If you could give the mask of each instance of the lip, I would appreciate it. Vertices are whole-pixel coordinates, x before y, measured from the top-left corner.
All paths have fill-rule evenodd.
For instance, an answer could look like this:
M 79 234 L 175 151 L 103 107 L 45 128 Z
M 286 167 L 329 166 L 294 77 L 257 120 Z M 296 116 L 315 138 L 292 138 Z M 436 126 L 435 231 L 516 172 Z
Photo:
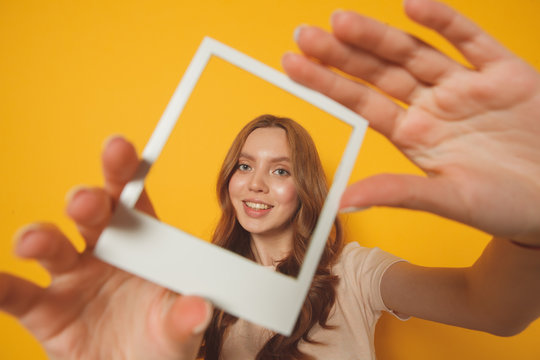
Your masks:
M 242 202 L 245 214 L 253 218 L 258 218 L 264 216 L 270 212 L 273 208 L 274 206 L 261 201 L 248 199 L 250 200 L 243 200 Z M 254 203 L 263 204 L 269 207 L 268 209 L 255 209 L 250 207 L 245 203 L 248 202 Z

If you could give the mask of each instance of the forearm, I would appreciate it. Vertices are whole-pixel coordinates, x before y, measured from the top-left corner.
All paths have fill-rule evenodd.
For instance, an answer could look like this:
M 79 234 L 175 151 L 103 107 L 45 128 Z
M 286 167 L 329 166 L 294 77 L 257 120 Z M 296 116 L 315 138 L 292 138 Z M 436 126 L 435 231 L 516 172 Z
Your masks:
M 531 248 L 518 245 L 506 239 L 493 239 L 476 262 L 467 272 L 467 279 L 470 284 L 469 297 L 474 308 L 484 316 L 494 319 L 495 329 L 501 335 L 511 335 L 520 332 L 531 322 L 540 317 L 540 249 Z
M 466 268 L 428 268 L 401 262 L 394 265 L 384 275 L 381 290 L 385 304 L 396 312 L 429 320 L 491 333 L 502 336 L 509 336 L 519 333 L 531 322 L 540 316 L 540 251 L 528 249 L 514 244 L 507 240 L 493 239 L 473 266 Z

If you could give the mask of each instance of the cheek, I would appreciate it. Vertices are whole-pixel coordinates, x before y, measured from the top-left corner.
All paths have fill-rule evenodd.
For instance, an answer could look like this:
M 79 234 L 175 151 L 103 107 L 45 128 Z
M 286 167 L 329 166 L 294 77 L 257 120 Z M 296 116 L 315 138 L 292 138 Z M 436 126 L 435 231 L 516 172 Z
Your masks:
M 274 185 L 274 194 L 281 204 L 286 205 L 290 205 L 296 207 L 298 202 L 298 198 L 296 188 L 293 182 L 284 182 Z
M 230 179 L 228 188 L 229 190 L 229 195 L 231 199 L 234 198 L 239 195 L 245 186 L 245 180 L 240 176 L 236 173 Z

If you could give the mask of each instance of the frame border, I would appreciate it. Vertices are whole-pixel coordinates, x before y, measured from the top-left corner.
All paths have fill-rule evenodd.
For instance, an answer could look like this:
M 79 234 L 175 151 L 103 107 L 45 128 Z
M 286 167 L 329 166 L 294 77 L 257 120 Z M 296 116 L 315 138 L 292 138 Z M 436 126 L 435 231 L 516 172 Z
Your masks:
M 123 189 L 118 206 L 109 225 L 101 235 L 94 252 L 99 259 L 177 292 L 205 297 L 216 306 L 234 315 L 287 336 L 291 333 L 305 299 L 339 207 L 339 201 L 345 189 L 368 125 L 365 119 L 332 99 L 292 81 L 284 74 L 244 54 L 209 37 L 205 37 L 187 69 L 148 142 L 142 154 L 142 161 L 134 177 Z M 305 256 L 304 262 L 296 279 L 270 270 L 230 251 L 216 246 L 137 211 L 134 207 L 144 187 L 144 180 L 153 163 L 157 160 L 196 84 L 212 55 L 216 56 L 280 88 L 317 107 L 350 125 L 352 130 L 341 161 L 337 169 Z

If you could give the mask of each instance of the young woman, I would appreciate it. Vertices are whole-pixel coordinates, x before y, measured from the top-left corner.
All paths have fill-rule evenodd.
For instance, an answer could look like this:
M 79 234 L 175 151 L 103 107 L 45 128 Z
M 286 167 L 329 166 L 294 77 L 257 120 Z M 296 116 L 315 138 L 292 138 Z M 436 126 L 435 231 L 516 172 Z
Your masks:
M 105 188 L 78 188 L 70 194 L 67 212 L 75 221 L 88 247 L 80 254 L 55 225 L 34 223 L 17 233 L 17 255 L 37 260 L 51 274 L 52 284 L 45 289 L 10 274 L 0 273 L 0 310 L 16 317 L 41 343 L 52 359 L 194 359 L 199 351 L 204 332 L 212 319 L 205 343 L 208 356 L 228 355 L 234 341 L 243 341 L 243 332 L 249 332 L 249 354 L 272 354 L 283 349 L 282 358 L 315 352 L 317 358 L 359 358 L 358 353 L 330 356 L 321 352 L 364 340 L 372 350 L 372 327 L 379 310 L 386 307 L 403 316 L 413 316 L 504 335 L 516 334 L 540 315 L 540 190 L 539 141 L 540 75 L 461 15 L 442 4 L 427 0 L 406 0 L 406 13 L 419 23 L 441 33 L 473 64 L 466 68 L 418 40 L 391 27 L 348 11 L 333 14 L 333 34 L 307 26 L 297 31 L 299 48 L 320 63 L 289 53 L 283 60 L 284 68 L 293 79 L 322 92 L 370 119 L 372 126 L 386 136 L 428 176 L 380 175 L 359 182 L 346 192 L 341 206 L 396 206 L 427 211 L 459 221 L 495 236 L 473 267 L 460 269 L 423 268 L 401 261 L 383 253 L 348 245 L 339 255 L 339 233 L 333 237 L 335 254 L 325 257 L 322 267 L 332 271 L 324 281 L 314 283 L 291 342 L 218 313 L 213 319 L 210 305 L 198 297 L 181 296 L 100 262 L 92 256 L 92 249 L 109 219 L 116 199 L 125 183 L 132 177 L 138 164 L 134 147 L 122 138 L 110 139 L 103 154 Z M 277 270 L 294 272 L 294 261 L 286 259 L 289 253 L 296 255 L 292 242 L 278 241 L 279 246 L 266 247 L 267 233 L 295 233 L 286 221 L 263 229 L 248 215 L 246 226 L 256 237 L 238 250 L 267 266 L 277 265 Z M 233 196 L 233 187 L 228 188 L 239 221 L 243 211 L 256 217 L 279 205 L 256 196 Z M 227 186 L 232 186 L 258 164 L 228 162 L 237 167 Z M 319 63 L 331 65 L 379 88 L 379 92 L 323 67 Z M 360 333 L 349 338 L 331 337 L 346 328 L 359 328 Z M 153 215 L 154 211 L 144 193 L 136 207 Z M 288 170 L 282 167 L 270 173 L 286 180 Z M 291 160 L 291 178 L 300 181 L 295 163 Z M 243 149 L 257 129 L 246 138 L 240 153 L 251 155 Z M 409 105 L 405 109 L 382 93 Z M 217 238 L 226 241 L 228 235 L 217 231 Z M 295 186 L 299 206 L 304 197 Z M 289 160 L 295 155 L 290 141 Z M 343 296 L 340 287 L 345 286 L 348 295 Z M 325 343 L 316 346 L 308 340 Z M 301 220 L 297 230 L 303 233 Z
M 288 275 L 296 276 L 327 194 L 327 183 L 315 145 L 307 131 L 291 119 L 264 115 L 248 123 L 239 133 L 228 152 L 218 176 L 217 192 L 222 214 L 213 238 L 214 243 Z M 336 219 L 334 230 L 327 242 L 312 285 L 292 335 L 284 337 L 217 310 L 206 334 L 201 354 L 207 359 L 270 359 L 347 358 L 352 355 L 364 359 L 372 358 L 374 328 L 381 311 L 386 309 L 381 299 L 379 284 L 384 271 L 398 259 L 377 249 L 362 249 L 355 243 L 350 243 L 342 250 L 343 243 L 340 225 Z

